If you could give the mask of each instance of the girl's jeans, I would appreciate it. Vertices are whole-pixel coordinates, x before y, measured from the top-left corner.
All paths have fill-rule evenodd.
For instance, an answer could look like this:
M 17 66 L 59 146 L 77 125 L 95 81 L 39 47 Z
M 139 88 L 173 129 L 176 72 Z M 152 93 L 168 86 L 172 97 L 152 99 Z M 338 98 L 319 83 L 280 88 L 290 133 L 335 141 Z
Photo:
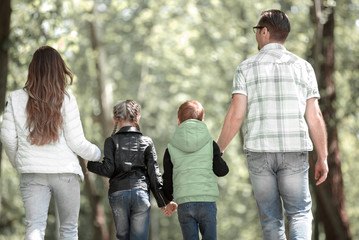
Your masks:
M 217 208 L 215 202 L 186 202 L 188 203 L 179 204 L 178 209 L 178 219 L 181 227 L 183 238 L 185 240 L 199 240 L 199 229 L 202 236 L 202 240 L 217 240 L 217 234 L 216 227 L 217 223 L 216 220 Z
M 247 161 L 250 178 L 257 203 L 260 219 L 262 227 L 263 239 L 268 240 L 281 240 L 286 239 L 284 222 L 283 205 L 289 226 L 289 235 L 290 239 L 294 239 L 311 240 L 311 224 L 312 220 L 311 205 L 311 199 L 309 187 L 308 176 L 309 163 L 308 162 L 308 152 L 269 153 L 247 152 Z
M 149 192 L 141 189 L 134 189 L 130 190 L 124 190 L 115 192 L 109 195 L 109 202 L 111 207 L 115 225 L 117 233 L 116 232 L 116 237 L 121 240 L 129 239 L 134 240 L 147 240 L 149 233 L 149 227 L 150 207 L 151 209 L 150 201 L 150 197 Z
M 25 240 L 44 240 L 49 204 L 53 194 L 59 217 L 60 227 L 59 231 L 61 240 L 78 240 L 78 219 L 80 207 L 80 190 L 79 175 L 69 173 L 57 174 L 25 173 L 21 175 L 20 188 L 25 210 L 26 231 Z

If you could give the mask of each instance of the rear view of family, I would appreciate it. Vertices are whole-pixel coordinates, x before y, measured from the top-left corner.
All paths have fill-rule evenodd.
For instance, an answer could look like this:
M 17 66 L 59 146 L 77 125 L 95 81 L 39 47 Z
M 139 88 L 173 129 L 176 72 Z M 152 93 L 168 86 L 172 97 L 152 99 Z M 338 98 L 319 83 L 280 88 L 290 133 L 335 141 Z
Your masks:
M 232 100 L 218 140 L 214 142 L 204 121 L 204 109 L 198 101 L 192 100 L 184 102 L 178 109 L 178 125 L 168 145 L 163 158 L 164 174 L 160 173 L 154 143 L 150 137 L 142 135 L 140 128 L 141 106 L 133 100 L 120 101 L 113 107 L 114 128 L 111 136 L 105 140 L 103 162 L 100 149 L 85 139 L 75 96 L 65 90 L 72 82 L 72 74 L 58 52 L 49 46 L 40 47 L 34 54 L 28 70 L 28 77 L 24 87 L 11 93 L 8 97 L 1 127 L 1 140 L 11 164 L 21 175 L 20 188 L 25 211 L 26 231 L 25 240 L 44 240 L 50 199 L 53 195 L 59 214 L 61 240 L 78 240 L 78 221 L 80 206 L 80 181 L 84 176 L 77 155 L 88 161 L 87 166 L 89 171 L 109 178 L 108 197 L 116 229 L 117 239 L 148 239 L 150 212 L 150 189 L 164 215 L 170 216 L 176 211 L 184 240 L 199 240 L 199 232 L 204 240 L 217 239 L 216 201 L 219 195 L 217 177 L 225 176 L 230 171 L 222 156 L 223 152 L 241 127 L 243 121 L 246 117 L 246 128 L 244 146 L 250 179 L 257 204 L 263 239 L 274 240 L 286 239 L 284 217 L 288 220 L 289 239 L 311 239 L 312 218 L 308 173 L 308 152 L 313 150 L 313 141 L 317 154 L 315 177 L 318 185 L 325 181 L 328 174 L 326 128 L 318 103 L 319 93 L 314 70 L 309 63 L 285 49 L 284 43 L 290 31 L 290 23 L 286 14 L 279 10 L 263 11 L 257 25 L 253 27 L 259 52 L 241 63 L 237 68 L 233 79 Z

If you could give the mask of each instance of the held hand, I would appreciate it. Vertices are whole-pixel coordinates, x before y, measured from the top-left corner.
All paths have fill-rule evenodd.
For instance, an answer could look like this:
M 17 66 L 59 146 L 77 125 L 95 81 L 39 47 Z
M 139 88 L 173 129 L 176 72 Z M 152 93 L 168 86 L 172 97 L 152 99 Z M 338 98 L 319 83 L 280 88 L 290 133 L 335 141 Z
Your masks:
M 172 214 L 171 210 L 170 212 L 166 207 L 164 207 L 161 209 L 163 214 L 166 216 L 170 217 Z
M 172 212 L 172 213 L 177 211 L 178 206 L 177 203 L 176 203 L 172 201 L 168 204 L 171 208 Z
M 165 206 L 166 207 L 161 208 L 162 212 L 165 216 L 171 216 L 177 209 L 177 204 L 174 202 L 170 202 L 170 203 Z
M 329 170 L 328 166 L 327 159 L 320 160 L 318 159 L 315 166 L 315 180 L 317 180 L 316 184 L 317 186 L 324 182 L 326 180 Z
M 85 169 L 84 167 L 85 171 L 84 174 L 88 174 L 89 172 L 87 168 L 88 160 L 84 160 L 83 158 Z

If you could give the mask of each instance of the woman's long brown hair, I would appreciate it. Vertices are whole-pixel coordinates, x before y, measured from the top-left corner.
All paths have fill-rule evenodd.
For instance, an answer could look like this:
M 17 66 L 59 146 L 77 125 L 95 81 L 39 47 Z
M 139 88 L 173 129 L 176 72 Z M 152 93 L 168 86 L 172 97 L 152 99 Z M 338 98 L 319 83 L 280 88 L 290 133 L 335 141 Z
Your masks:
M 26 108 L 27 116 L 27 127 L 29 130 L 29 134 L 28 139 L 32 145 L 41 145 L 50 144 L 58 141 L 60 131 L 62 128 L 63 118 L 61 112 L 62 104 L 66 93 L 67 79 L 67 75 L 70 79 L 69 83 L 71 86 L 73 79 L 72 74 L 59 54 L 54 48 L 47 46 L 42 46 L 34 54 L 28 70 L 28 76 L 24 88 L 27 92 L 29 96 Z

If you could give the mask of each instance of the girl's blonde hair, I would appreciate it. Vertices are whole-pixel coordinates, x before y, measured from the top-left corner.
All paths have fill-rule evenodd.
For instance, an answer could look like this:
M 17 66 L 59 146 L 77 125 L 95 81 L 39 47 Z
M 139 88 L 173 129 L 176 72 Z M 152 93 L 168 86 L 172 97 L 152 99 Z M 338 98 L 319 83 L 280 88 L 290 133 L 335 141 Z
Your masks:
M 112 135 L 116 134 L 117 126 L 120 120 L 126 120 L 132 123 L 134 123 L 135 127 L 140 131 L 140 128 L 138 120 L 139 120 L 138 116 L 140 116 L 141 108 L 141 106 L 134 101 L 132 100 L 124 100 L 119 102 L 114 106 L 113 111 L 113 115 L 115 119 L 114 129 L 113 130 Z

